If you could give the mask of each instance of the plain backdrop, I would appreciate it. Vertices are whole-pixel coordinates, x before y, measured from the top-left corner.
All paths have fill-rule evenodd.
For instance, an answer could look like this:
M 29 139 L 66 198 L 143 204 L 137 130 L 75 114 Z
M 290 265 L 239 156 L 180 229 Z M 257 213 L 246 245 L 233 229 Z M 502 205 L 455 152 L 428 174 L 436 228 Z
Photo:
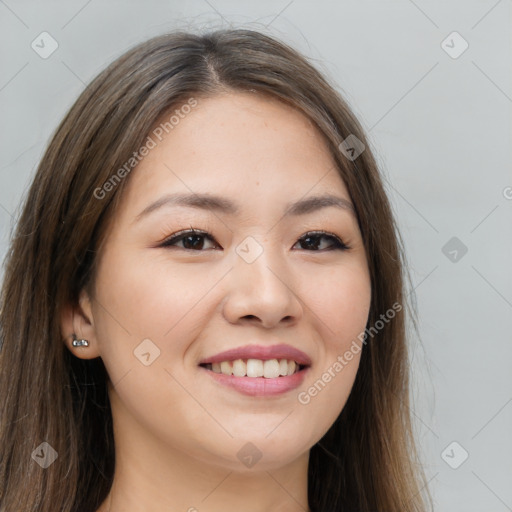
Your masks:
M 0 82 L 1 133 L 0 192 L 1 257 L 5 255 L 10 234 L 20 202 L 53 131 L 86 84 L 111 61 L 137 42 L 176 28 L 198 31 L 233 26 L 257 29 L 279 37 L 310 57 L 344 95 L 366 130 L 384 176 L 405 245 L 419 316 L 419 336 L 411 336 L 412 372 L 412 413 L 436 512 L 512 512 L 512 230 L 511 115 L 512 109 L 511 0 L 428 1 L 424 0 L 258 1 L 199 0 L 178 2 L 173 0 L 121 1 L 80 0 L 43 2 L 0 0 L 1 75 Z M 42 46 L 51 51 L 52 44 L 59 47 L 45 59 L 41 57 Z

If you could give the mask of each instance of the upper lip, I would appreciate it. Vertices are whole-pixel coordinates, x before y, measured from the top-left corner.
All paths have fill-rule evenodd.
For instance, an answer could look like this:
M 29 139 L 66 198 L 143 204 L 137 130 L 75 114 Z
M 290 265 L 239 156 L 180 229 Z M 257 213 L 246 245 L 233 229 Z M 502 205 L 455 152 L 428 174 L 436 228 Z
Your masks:
M 292 346 L 284 344 L 271 345 L 273 346 L 257 345 L 249 345 L 230 349 L 209 357 L 202 359 L 199 364 L 217 363 L 239 359 L 258 359 L 262 360 L 281 359 L 293 360 L 301 365 L 309 366 L 312 363 L 310 358 L 307 354 Z

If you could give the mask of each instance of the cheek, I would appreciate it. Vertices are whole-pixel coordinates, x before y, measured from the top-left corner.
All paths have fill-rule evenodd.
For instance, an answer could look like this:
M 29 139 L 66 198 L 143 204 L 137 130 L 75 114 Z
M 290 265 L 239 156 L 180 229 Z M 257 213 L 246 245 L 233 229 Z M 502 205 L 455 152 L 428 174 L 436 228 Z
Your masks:
M 318 321 L 327 349 L 340 349 L 365 329 L 371 301 L 371 284 L 366 266 L 361 264 L 350 266 L 340 267 L 323 274 L 317 271 L 313 277 L 304 283 L 306 303 Z
M 103 300 L 104 309 L 111 309 L 112 317 L 128 331 L 137 336 L 161 338 L 190 313 L 208 290 L 208 276 L 200 272 L 188 271 L 184 272 L 179 266 L 167 264 L 159 259 L 138 258 L 136 254 L 113 254 L 106 254 L 103 260 L 105 270 L 99 272 L 97 286 L 99 301 Z
M 341 268 L 322 279 L 316 274 L 315 280 L 309 283 L 310 291 L 308 305 L 311 309 L 312 318 L 316 318 L 317 329 L 323 339 L 322 352 L 318 364 L 311 368 L 311 373 L 297 393 L 297 400 L 303 413 L 311 418 L 318 418 L 316 422 L 309 422 L 316 436 L 326 432 L 341 412 L 351 391 L 359 366 L 362 348 L 361 335 L 365 331 L 371 300 L 371 287 L 366 265 L 359 265 L 352 268 Z
M 163 261 L 150 261 L 142 262 L 134 256 L 105 252 L 102 265 L 98 270 L 96 307 L 94 314 L 101 356 L 116 392 L 112 396 L 120 415 L 134 417 L 149 429 L 161 429 L 160 434 L 180 442 L 197 429 L 197 425 L 207 425 L 211 430 L 216 428 L 214 421 L 205 416 L 204 409 L 183 388 L 190 389 L 189 376 L 181 364 L 189 346 L 203 328 L 202 323 L 207 317 L 204 309 L 206 302 L 201 301 L 219 279 L 211 274 L 191 269 L 184 271 Z
M 201 270 L 195 265 L 172 265 L 164 253 L 155 258 L 143 258 L 135 251 L 118 251 L 105 252 L 98 271 L 97 288 L 97 310 L 95 315 L 98 339 L 106 365 L 111 364 L 113 372 L 117 373 L 133 367 L 139 346 L 144 342 L 158 357 L 158 365 L 165 367 L 176 367 L 176 361 L 182 360 L 189 345 L 200 333 L 208 317 L 204 308 L 208 306 L 208 295 L 219 281 L 223 274 Z M 147 343 L 148 338 L 154 345 Z

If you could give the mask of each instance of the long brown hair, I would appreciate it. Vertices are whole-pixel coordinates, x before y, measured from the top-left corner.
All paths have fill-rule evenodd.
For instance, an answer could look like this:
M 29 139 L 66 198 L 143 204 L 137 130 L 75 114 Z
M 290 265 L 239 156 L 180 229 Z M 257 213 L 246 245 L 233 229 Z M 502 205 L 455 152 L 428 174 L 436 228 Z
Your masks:
M 3 403 L 0 430 L 0 510 L 34 512 L 94 512 L 105 499 L 112 484 L 115 460 L 111 411 L 107 391 L 108 375 L 100 358 L 85 360 L 73 356 L 63 341 L 59 320 L 64 305 L 76 305 L 80 290 L 93 284 L 95 259 L 130 175 L 98 199 L 98 191 L 144 142 L 158 118 L 192 98 L 212 97 L 222 91 L 252 91 L 274 97 L 296 108 L 314 122 L 326 140 L 354 204 L 366 250 L 371 278 L 372 298 L 368 327 L 374 326 L 382 314 L 405 301 L 403 251 L 379 171 L 360 124 L 342 97 L 301 54 L 273 38 L 250 30 L 223 30 L 204 35 L 179 32 L 153 38 L 125 53 L 100 74 L 86 88 L 58 127 L 40 164 L 26 199 L 7 255 L 0 307 L 0 393 Z M 404 307 L 375 334 L 365 341 L 355 382 L 345 407 L 326 435 L 311 449 L 308 473 L 308 499 L 312 512 L 341 511 L 383 511 L 424 512 L 430 499 L 414 439 L 409 408 L 409 373 Z M 31 453 L 45 441 L 59 454 L 57 460 L 45 469 L 36 464 Z M 352 134 L 367 147 L 356 159 L 348 158 L 339 144 Z

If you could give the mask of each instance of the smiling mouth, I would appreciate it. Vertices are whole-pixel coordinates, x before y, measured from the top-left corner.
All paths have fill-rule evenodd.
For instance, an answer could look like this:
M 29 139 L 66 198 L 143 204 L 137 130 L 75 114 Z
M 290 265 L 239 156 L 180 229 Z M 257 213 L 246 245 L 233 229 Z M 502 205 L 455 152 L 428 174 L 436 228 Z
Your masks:
M 213 372 L 230 376 L 238 377 L 275 379 L 276 378 L 290 376 L 306 368 L 308 365 L 302 365 L 291 359 L 270 359 L 266 360 L 256 359 L 238 359 L 231 361 L 224 361 L 216 363 L 205 363 L 198 365 Z

